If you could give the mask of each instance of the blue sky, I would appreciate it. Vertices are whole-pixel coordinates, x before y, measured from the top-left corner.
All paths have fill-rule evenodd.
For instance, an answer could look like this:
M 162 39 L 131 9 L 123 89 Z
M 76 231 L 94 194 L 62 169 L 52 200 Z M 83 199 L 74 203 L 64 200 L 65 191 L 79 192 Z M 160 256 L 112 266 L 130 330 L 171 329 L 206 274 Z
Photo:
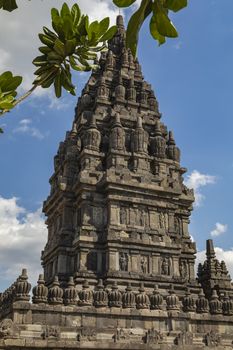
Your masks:
M 176 141 L 181 150 L 181 161 L 183 166 L 188 168 L 186 181 L 195 187 L 199 204 L 194 208 L 189 231 L 197 242 L 197 247 L 201 252 L 205 247 L 205 240 L 213 237 L 220 257 L 226 259 L 229 267 L 233 273 L 233 244 L 232 233 L 233 225 L 232 210 L 233 140 L 232 136 L 233 118 L 233 69 L 232 65 L 233 59 L 233 2 L 229 0 L 191 0 L 187 8 L 172 16 L 174 22 L 179 32 L 179 38 L 168 42 L 160 47 L 150 37 L 147 23 L 143 26 L 140 36 L 138 54 L 145 78 L 154 88 L 165 124 L 174 131 Z M 58 102 L 51 92 L 42 91 L 28 99 L 8 115 L 0 120 L 5 132 L 0 138 L 1 155 L 0 210 L 0 253 L 2 268 L 0 266 L 0 289 L 19 272 L 20 267 L 28 263 L 32 274 L 38 270 L 39 250 L 43 245 L 46 238 L 46 232 L 43 226 L 43 219 L 40 215 L 40 208 L 49 191 L 48 180 L 53 170 L 53 159 L 59 144 L 64 138 L 66 130 L 70 129 L 77 99 L 66 94 Z M 0 23 L 6 31 L 0 31 L 0 72 L 8 69 L 13 70 L 15 74 L 23 72 L 25 78 L 24 89 L 29 88 L 33 69 L 31 62 L 36 53 L 37 41 L 36 34 L 41 26 L 49 24 L 48 4 L 22 1 L 22 8 L 11 15 L 0 13 Z M 103 1 L 91 0 L 87 2 L 79 0 L 81 7 L 90 14 L 93 19 L 98 12 L 99 18 L 109 14 L 112 20 L 118 12 L 117 9 L 112 8 L 110 0 Z M 77 97 L 86 80 L 87 74 L 76 75 Z M 58 0 L 51 0 L 50 4 L 59 8 L 62 1 Z M 31 15 L 27 17 L 30 23 L 25 23 L 26 10 Z M 32 27 L 32 34 L 26 29 Z

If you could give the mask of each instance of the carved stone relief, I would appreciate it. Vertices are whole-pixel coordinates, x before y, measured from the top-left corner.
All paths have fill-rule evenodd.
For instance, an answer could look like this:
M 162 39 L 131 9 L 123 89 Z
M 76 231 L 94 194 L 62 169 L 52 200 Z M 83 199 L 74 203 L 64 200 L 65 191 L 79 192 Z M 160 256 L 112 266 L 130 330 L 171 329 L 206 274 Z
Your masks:
M 144 274 L 148 273 L 149 268 L 148 263 L 148 257 L 146 256 L 141 256 L 140 263 L 141 272 Z
M 188 279 L 189 277 L 189 271 L 188 264 L 186 260 L 180 259 L 179 266 L 180 276 L 184 279 Z
M 171 273 L 171 261 L 169 257 L 162 257 L 161 260 L 161 275 L 169 276 Z
M 59 339 L 60 337 L 60 328 L 57 326 L 46 326 L 44 329 L 43 333 L 41 335 L 43 339 Z
M 123 252 L 120 252 L 119 259 L 119 265 L 120 271 L 128 271 L 128 263 L 129 257 L 128 259 L 128 254 Z
M 120 210 L 120 224 L 122 224 L 126 225 L 128 222 L 128 218 L 127 211 L 128 211 L 126 207 L 121 207 Z

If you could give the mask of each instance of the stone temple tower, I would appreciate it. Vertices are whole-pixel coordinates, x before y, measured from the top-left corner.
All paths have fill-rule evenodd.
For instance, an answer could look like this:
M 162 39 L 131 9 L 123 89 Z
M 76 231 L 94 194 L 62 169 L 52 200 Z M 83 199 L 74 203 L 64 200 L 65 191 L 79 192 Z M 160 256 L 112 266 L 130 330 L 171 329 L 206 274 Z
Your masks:
M 233 292 L 231 280 L 224 262 L 220 262 L 216 257 L 212 240 L 207 241 L 206 261 L 198 267 L 197 278 L 194 271 L 196 248 L 189 235 L 188 226 L 194 200 L 193 192 L 184 185 L 182 177 L 186 170 L 180 163 L 180 151 L 176 144 L 173 134 L 162 121 L 155 95 L 150 85 L 144 80 L 139 62 L 135 60 L 125 44 L 125 32 L 122 16 L 117 16 L 118 32 L 108 44 L 108 51 L 101 54 L 98 69 L 92 73 L 78 101 L 72 128 L 61 143 L 54 159 L 54 173 L 50 179 L 51 191 L 42 209 L 47 217 L 48 239 L 42 254 L 44 273 L 40 275 L 37 284 L 32 290 L 32 298 L 26 269 L 8 289 L 0 294 L 0 349 L 38 349 L 89 349 L 164 350 L 233 349 Z
M 144 80 L 140 65 L 125 45 L 125 33 L 122 17 L 117 17 L 118 33 L 109 43 L 109 50 L 101 55 L 99 69 L 92 73 L 77 104 L 75 118 L 71 132 L 67 133 L 65 141 L 60 144 L 58 152 L 54 160 L 54 173 L 50 180 L 51 192 L 44 204 L 44 211 L 48 219 L 48 242 L 42 254 L 46 282 L 50 284 L 56 274 L 60 281 L 66 282 L 69 276 L 75 274 L 76 283 L 84 278 L 95 284 L 97 279 L 103 279 L 110 284 L 113 279 L 123 285 L 129 282 L 136 286 L 142 282 L 150 284 L 158 282 L 165 286 L 173 280 L 181 288 L 185 285 L 194 283 L 195 244 L 191 241 L 188 229 L 189 218 L 194 200 L 193 192 L 184 186 L 182 176 L 187 170 L 180 165 L 180 150 L 176 145 L 173 133 L 163 124 L 155 95 L 150 85 Z

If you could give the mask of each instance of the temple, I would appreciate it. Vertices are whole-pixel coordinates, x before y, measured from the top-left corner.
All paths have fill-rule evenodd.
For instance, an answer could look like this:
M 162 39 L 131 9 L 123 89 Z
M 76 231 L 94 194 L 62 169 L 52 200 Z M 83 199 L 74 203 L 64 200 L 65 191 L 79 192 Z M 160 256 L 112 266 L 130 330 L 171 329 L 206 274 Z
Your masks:
M 26 268 L 10 287 L 0 295 L 0 349 L 126 349 L 130 350 L 151 349 L 233 349 L 233 292 L 231 280 L 224 262 L 216 259 L 212 240 L 207 240 L 206 261 L 198 267 L 197 277 L 195 271 L 196 244 L 191 239 L 188 228 L 194 197 L 193 191 L 184 186 L 183 175 L 187 170 L 180 165 L 180 151 L 176 144 L 173 134 L 162 121 L 157 100 L 150 84 L 145 81 L 138 61 L 126 47 L 123 19 L 119 14 L 117 18 L 118 33 L 108 42 L 108 52 L 102 52 L 98 62 L 98 69 L 93 71 L 79 98 L 71 131 L 67 132 L 64 142 L 60 143 L 54 162 L 54 172 L 50 179 L 51 191 L 43 206 L 43 210 L 47 218 L 48 240 L 41 257 L 44 274 L 39 275 L 38 284 L 32 290 L 32 298 Z

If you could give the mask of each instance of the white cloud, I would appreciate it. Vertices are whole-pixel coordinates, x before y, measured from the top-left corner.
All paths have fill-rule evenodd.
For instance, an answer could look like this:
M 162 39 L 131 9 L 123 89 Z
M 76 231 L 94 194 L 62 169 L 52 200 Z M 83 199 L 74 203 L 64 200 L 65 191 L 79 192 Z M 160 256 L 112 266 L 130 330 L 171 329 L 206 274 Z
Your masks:
M 216 183 L 216 177 L 211 175 L 205 174 L 203 174 L 196 170 L 194 170 L 191 174 L 187 176 L 184 182 L 186 186 L 194 190 L 195 196 L 195 204 L 196 206 L 200 206 L 205 197 L 201 192 L 201 188 L 209 184 L 213 184 Z
M 40 140 L 44 139 L 45 135 L 42 134 L 39 129 L 38 129 L 31 125 L 32 121 L 29 119 L 22 119 L 19 123 L 19 124 L 14 130 L 13 128 L 13 133 L 17 133 L 26 134 L 36 138 Z
M 40 1 L 38 0 L 31 1 L 25 0 L 20 0 L 18 9 L 10 13 L 3 11 L 0 12 L 0 18 L 1 28 L 5 29 L 0 31 L 0 40 L 1 44 L 0 55 L 0 71 L 7 70 L 11 70 L 15 74 L 20 74 L 24 76 L 23 86 L 22 84 L 24 90 L 28 90 L 31 86 L 31 82 L 33 81 L 33 72 L 35 69 L 31 62 L 36 56 L 40 55 L 38 48 L 41 44 L 38 38 L 38 33 L 42 31 L 43 26 L 51 27 L 50 10 L 53 7 L 60 9 L 63 1 L 59 0 Z M 97 19 L 100 20 L 105 16 L 109 16 L 111 20 L 111 24 L 115 22 L 116 15 L 118 14 L 118 8 L 114 6 L 111 0 L 80 0 L 78 3 L 83 13 L 87 13 L 91 20 Z M 35 94 L 47 94 L 47 90 L 42 88 L 40 92 L 37 88 Z M 77 2 L 74 0 L 67 0 L 68 6 Z
M 228 227 L 227 228 L 227 224 L 222 224 L 218 222 L 215 224 L 215 228 L 210 232 L 211 236 L 215 237 L 220 235 L 226 232 Z
M 45 244 L 47 236 L 47 232 L 43 217 L 41 213 L 41 209 L 39 209 L 34 212 L 29 212 L 18 204 L 18 199 L 15 197 L 7 199 L 0 196 L 0 239 L 1 243 L 0 248 L 0 259 L 1 263 L 0 270 L 1 290 L 3 285 L 6 287 L 14 281 L 17 276 L 21 273 L 21 269 L 25 267 L 28 268 L 28 272 L 31 283 L 35 284 L 38 274 L 42 272 L 42 268 L 40 266 L 40 253 Z
M 223 260 L 226 264 L 226 266 L 230 275 L 233 276 L 233 248 L 228 249 L 230 250 L 225 250 L 219 247 L 215 247 L 216 258 L 221 262 Z M 196 256 L 197 256 L 196 263 L 196 267 L 197 267 L 199 263 L 203 263 L 205 261 L 206 257 L 206 253 L 203 249 L 203 251 L 199 251 Z

